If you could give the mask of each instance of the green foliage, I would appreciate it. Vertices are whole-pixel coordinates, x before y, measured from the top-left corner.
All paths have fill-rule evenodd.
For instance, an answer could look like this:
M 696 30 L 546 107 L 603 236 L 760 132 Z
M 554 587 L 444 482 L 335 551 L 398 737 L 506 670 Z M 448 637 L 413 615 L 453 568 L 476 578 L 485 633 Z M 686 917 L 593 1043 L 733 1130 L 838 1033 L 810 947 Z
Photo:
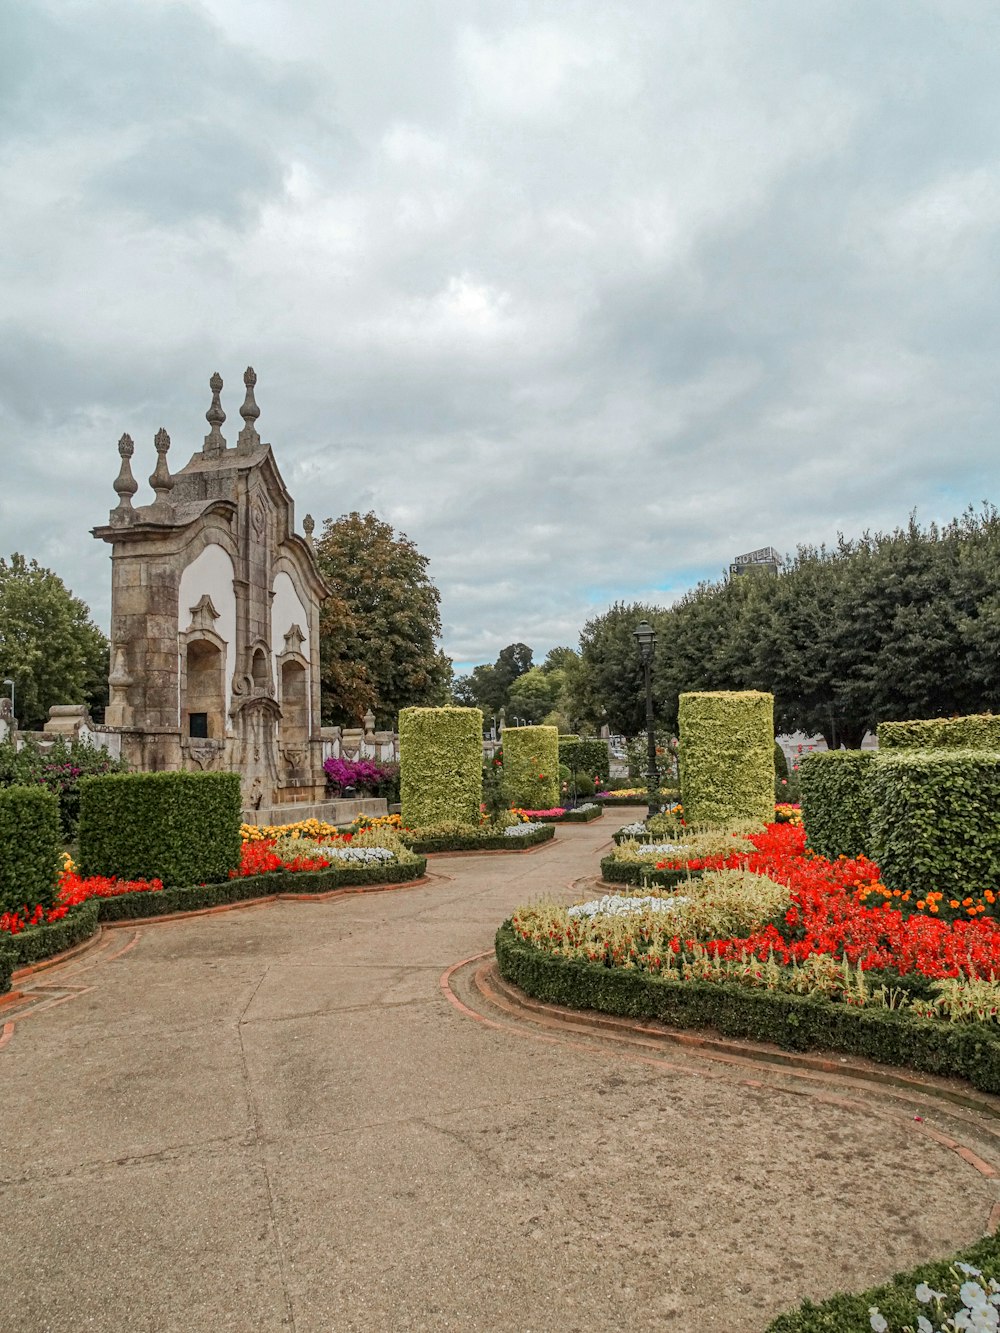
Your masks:
M 0 743 L 0 786 L 12 784 L 44 786 L 58 798 L 62 836 L 66 842 L 75 839 L 79 813 L 79 781 L 85 776 L 127 771 L 127 764 L 110 756 L 106 751 L 74 737 L 68 741 L 60 736 L 44 751 L 29 737 L 18 751 L 11 740 Z
M 72 595 L 55 573 L 15 552 L 8 562 L 0 557 L 0 677 L 15 680 L 15 710 L 22 728 L 39 729 L 47 719 L 52 704 L 87 703 L 100 718 L 107 695 L 108 645 L 106 638 L 92 621 L 86 604 Z
M 547 824 L 533 832 L 513 838 L 504 835 L 502 829 L 495 825 L 486 825 L 475 828 L 457 825 L 432 827 L 401 833 L 402 842 L 413 851 L 422 855 L 436 853 L 462 851 L 467 852 L 519 852 L 551 840 L 555 833 L 554 827 Z
M 874 751 L 840 750 L 814 753 L 803 756 L 800 766 L 802 816 L 809 848 L 821 856 L 833 860 L 840 856 L 854 857 L 869 855 Z
M 888 750 L 877 755 L 872 771 L 871 855 L 880 868 L 886 887 L 919 897 L 933 890 L 960 901 L 974 888 L 977 895 L 989 889 L 1000 891 L 1000 752 L 969 750 Z
M 369 703 L 373 703 L 378 725 L 391 727 L 400 708 L 443 703 L 451 683 L 451 663 L 435 645 L 441 633 L 438 590 L 427 573 L 428 561 L 410 540 L 370 512 L 364 515 L 353 512 L 334 521 L 328 519 L 314 548 L 319 567 L 333 595 L 323 607 L 321 629 L 321 656 L 323 664 L 323 719 L 355 726 Z
M 1000 716 L 981 714 L 972 716 L 896 722 L 881 722 L 878 727 L 878 743 L 880 749 L 932 749 L 936 748 L 961 749 L 1000 750 Z
M 10 941 L 0 939 L 0 995 L 10 990 L 12 974 L 15 966 L 20 966 L 10 945 Z
M 607 743 L 599 738 L 584 739 L 572 736 L 558 738 L 559 762 L 579 774 L 585 774 L 592 780 L 597 777 L 606 782 L 610 775 L 610 757 Z
M 482 799 L 482 714 L 479 709 L 454 707 L 428 708 L 413 707 L 402 710 L 399 719 L 400 749 L 400 786 L 403 824 L 415 827 L 453 820 L 469 826 L 478 826 Z
M 318 871 L 289 872 L 280 870 L 256 876 L 238 877 L 220 882 L 165 889 L 161 891 L 124 894 L 97 900 L 100 921 L 132 920 L 189 911 L 199 911 L 232 903 L 279 897 L 306 897 L 334 892 L 347 887 L 361 887 L 410 882 L 421 877 L 426 869 L 426 860 L 419 856 L 403 862 L 371 865 L 346 863 Z
M 740 819 L 755 819 L 763 823 L 773 818 L 774 808 L 773 698 L 768 694 L 754 691 L 683 693 L 679 701 L 681 780 L 681 801 L 688 824 L 723 824 Z
M 774 745 L 775 777 L 778 783 L 782 778 L 787 780 L 789 771 L 786 757 L 783 749 L 776 739 Z
M 645 604 L 615 603 L 607 612 L 588 621 L 581 632 L 579 662 L 570 685 L 573 714 L 597 731 L 605 721 L 614 732 L 632 736 L 644 729 L 646 717 L 644 671 L 634 635 L 635 628 L 643 620 L 649 621 L 659 634 L 658 655 L 664 651 L 668 612 Z
M 830 1049 L 892 1066 L 901 1066 L 947 1077 L 962 1077 L 984 1092 L 1000 1093 L 1000 1030 L 984 1023 L 949 1023 L 918 1017 L 903 1011 L 832 1002 L 819 995 L 747 987 L 736 983 L 674 979 L 555 956 L 518 939 L 509 921 L 501 926 L 496 937 L 496 963 L 501 974 L 528 994 L 546 1002 L 634 1018 L 658 1020 L 671 1027 L 708 1027 L 727 1037 L 767 1042 L 792 1050 Z
M 230 773 L 157 772 L 121 774 L 84 778 L 80 785 L 79 864 L 81 874 L 110 876 L 127 880 L 159 878 L 167 888 L 194 885 L 225 879 L 241 862 L 241 798 L 239 774 Z
M 509 727 L 504 730 L 503 779 L 503 790 L 509 806 L 530 809 L 548 809 L 557 805 L 559 800 L 558 770 L 559 766 L 558 735 L 556 728 L 545 726 Z
M 932 1312 L 927 1304 L 918 1300 L 914 1292 L 920 1283 L 925 1283 L 934 1290 L 954 1294 L 966 1276 L 954 1266 L 961 1262 L 979 1270 L 986 1279 L 1000 1279 L 1000 1232 L 978 1241 L 947 1259 L 926 1263 L 894 1275 L 889 1282 L 858 1293 L 836 1295 L 817 1304 L 808 1299 L 795 1311 L 780 1315 L 768 1325 L 766 1333 L 865 1333 L 871 1328 L 869 1309 L 876 1306 L 891 1329 L 916 1328 L 918 1318 Z M 936 1317 L 933 1325 L 940 1327 Z
M 54 902 L 60 844 L 58 802 L 52 794 L 40 787 L 9 786 L 0 790 L 0 914 L 27 908 L 30 913 L 38 903 L 49 908 Z
M 66 916 L 52 923 L 30 927 L 16 934 L 3 939 L 3 946 L 12 954 L 14 968 L 27 966 L 68 950 L 92 937 L 98 928 L 99 909 L 97 899 L 91 899 L 71 909 Z M 0 993 L 4 989 L 0 977 Z

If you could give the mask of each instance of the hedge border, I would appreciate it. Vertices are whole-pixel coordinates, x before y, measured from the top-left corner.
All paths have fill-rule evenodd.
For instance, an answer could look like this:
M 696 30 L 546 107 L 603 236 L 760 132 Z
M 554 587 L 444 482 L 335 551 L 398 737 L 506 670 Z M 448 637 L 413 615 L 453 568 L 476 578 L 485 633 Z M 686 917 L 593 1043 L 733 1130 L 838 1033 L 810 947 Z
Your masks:
M 71 909 L 66 916 L 53 923 L 29 927 L 23 931 L 4 939 L 3 946 L 12 956 L 14 970 L 39 962 L 70 949 L 91 938 L 98 931 L 99 915 L 97 899 L 90 899 Z
M 917 1317 L 927 1313 L 927 1306 L 916 1301 L 915 1288 L 922 1281 L 936 1289 L 943 1289 L 953 1281 L 952 1266 L 961 1261 L 980 1269 L 987 1278 L 1000 1276 L 1000 1231 L 982 1239 L 944 1259 L 931 1261 L 894 1274 L 887 1282 L 860 1292 L 837 1294 L 816 1304 L 807 1298 L 798 1309 L 778 1315 L 767 1327 L 764 1333 L 843 1333 L 854 1329 L 867 1331 L 870 1327 L 869 1308 L 876 1305 L 894 1327 L 900 1327 L 900 1320 L 906 1320 L 915 1326 Z
M 907 1016 L 898 1011 L 855 1008 L 812 996 L 762 990 L 716 982 L 676 981 L 629 970 L 556 957 L 518 939 L 508 918 L 498 930 L 495 945 L 498 968 L 503 977 L 537 999 L 578 1009 L 588 1009 L 632 1018 L 655 1019 L 674 1027 L 712 1028 L 727 1037 L 771 1043 L 788 1050 L 831 1049 L 884 1064 L 947 1077 L 962 1077 L 982 1092 L 1000 1093 L 1000 1031 L 979 1023 L 955 1024 Z
M 641 887 L 645 885 L 657 887 L 672 888 L 690 879 L 699 877 L 702 872 L 685 868 L 658 870 L 654 868 L 645 868 L 638 863 L 618 860 L 613 854 L 601 859 L 601 877 L 604 882 L 611 885 L 626 885 Z
M 570 823 L 589 823 L 603 817 L 604 811 L 599 808 L 581 809 L 577 808 L 564 810 L 563 814 L 558 816 L 544 815 L 532 815 L 532 822 L 557 824 Z
M 406 847 L 419 855 L 457 851 L 510 852 L 522 851 L 537 846 L 554 838 L 555 828 L 549 824 L 534 832 L 514 838 L 508 838 L 502 835 L 492 835 L 487 838 L 472 831 L 468 834 L 456 834 L 446 838 L 408 840 L 404 834 L 400 836 Z

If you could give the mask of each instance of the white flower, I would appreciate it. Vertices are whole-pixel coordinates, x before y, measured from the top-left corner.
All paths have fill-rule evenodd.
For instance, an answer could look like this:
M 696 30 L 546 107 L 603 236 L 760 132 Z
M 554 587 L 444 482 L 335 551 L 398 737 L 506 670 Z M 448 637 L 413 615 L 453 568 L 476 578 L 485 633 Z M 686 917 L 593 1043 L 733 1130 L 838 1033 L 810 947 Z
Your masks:
M 933 1326 L 929 1320 L 924 1315 L 918 1316 L 917 1329 L 917 1333 L 935 1333 Z
M 982 1277 L 982 1271 L 964 1262 L 957 1262 L 954 1266 L 961 1272 L 968 1276 L 975 1277 Z
M 606 895 L 600 899 L 587 902 L 570 907 L 567 911 L 568 917 L 579 917 L 584 916 L 591 918 L 598 915 L 621 916 L 640 914 L 644 912 L 668 912 L 688 902 L 688 898 L 680 896 L 661 898 L 652 896 L 640 897 L 632 897 L 620 895 Z
M 968 1281 L 962 1284 L 959 1294 L 964 1304 L 971 1310 L 983 1309 L 987 1308 L 987 1294 L 978 1282 Z
M 657 858 L 663 856 L 669 856 L 681 852 L 683 849 L 680 845 L 668 843 L 654 844 L 647 844 L 637 849 L 637 854 L 642 857 L 652 857 Z
M 870 1326 L 874 1333 L 888 1333 L 888 1324 L 876 1306 L 869 1307 Z
M 929 1286 L 926 1282 L 920 1282 L 915 1289 L 915 1295 L 918 1300 L 926 1304 L 933 1300 L 940 1300 L 944 1298 L 945 1293 L 936 1291 Z
M 546 826 L 543 824 L 535 822 L 528 822 L 520 824 L 509 826 L 504 830 L 504 836 L 514 838 L 526 836 Z

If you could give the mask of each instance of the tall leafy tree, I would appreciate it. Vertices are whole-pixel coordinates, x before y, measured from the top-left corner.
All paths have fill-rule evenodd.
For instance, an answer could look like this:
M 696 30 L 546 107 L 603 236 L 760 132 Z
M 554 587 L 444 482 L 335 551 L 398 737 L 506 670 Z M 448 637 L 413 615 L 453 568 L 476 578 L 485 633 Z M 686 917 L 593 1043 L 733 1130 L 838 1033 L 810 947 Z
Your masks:
M 467 706 L 479 707 L 488 715 L 499 715 L 501 709 L 511 709 L 510 694 L 515 682 L 532 667 L 533 651 L 528 645 L 518 642 L 504 647 L 493 664 L 485 664 L 475 667 L 471 673 L 456 680 L 451 691 L 454 702 Z
M 447 696 L 452 664 L 436 644 L 441 632 L 439 592 L 428 574 L 428 561 L 405 534 L 400 534 L 370 511 L 364 515 L 354 512 L 335 520 L 327 520 L 315 547 L 318 564 L 334 596 L 324 610 L 321 634 L 321 659 L 323 664 L 324 718 L 335 723 L 355 725 L 367 706 L 372 706 L 380 726 L 392 726 L 401 707 L 442 704 Z
M 108 664 L 108 640 L 92 621 L 86 603 L 72 595 L 57 574 L 16 552 L 8 560 L 0 558 L 0 677 L 15 681 L 15 706 L 21 725 L 35 730 L 46 721 L 51 705 L 84 702 L 99 712 L 106 699 Z

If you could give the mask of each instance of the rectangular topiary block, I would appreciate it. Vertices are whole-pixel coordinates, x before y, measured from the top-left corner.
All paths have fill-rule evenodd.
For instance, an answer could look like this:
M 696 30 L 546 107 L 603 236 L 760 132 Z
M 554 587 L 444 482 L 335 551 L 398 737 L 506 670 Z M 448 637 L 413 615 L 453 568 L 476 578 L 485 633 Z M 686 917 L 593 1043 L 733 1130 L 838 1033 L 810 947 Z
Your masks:
M 720 825 L 734 820 L 753 819 L 763 823 L 773 821 L 775 772 L 774 757 L 773 695 L 760 691 L 683 693 L 679 698 L 681 803 L 688 824 Z
M 239 867 L 241 855 L 241 797 L 238 773 L 161 772 L 117 774 L 82 779 L 79 836 L 80 871 L 84 875 L 105 875 L 128 880 L 159 878 L 168 889 L 227 879 L 230 870 Z
M 809 848 L 819 855 L 832 860 L 840 856 L 855 857 L 869 854 L 872 807 L 872 766 L 876 758 L 873 751 L 844 750 L 815 753 L 803 756 L 800 766 L 802 816 Z
M 60 845 L 59 803 L 55 795 L 42 787 L 11 786 L 0 789 L 0 913 L 15 912 L 27 907 L 29 913 L 39 904 L 48 907 L 54 905 Z
M 481 710 L 457 707 L 425 708 L 404 708 L 399 713 L 401 814 L 404 825 L 416 828 L 450 822 L 478 826 L 482 800 L 482 763 L 483 715 Z
M 878 864 L 886 887 L 920 898 L 932 891 L 943 893 L 945 902 L 960 901 L 971 892 L 1000 891 L 1000 751 L 940 750 L 891 750 L 878 754 L 872 769 L 871 855 Z
M 530 809 L 552 809 L 559 800 L 559 747 L 557 726 L 505 727 L 503 734 L 503 789 L 505 797 L 511 807 Z
M 610 776 L 610 757 L 607 743 L 599 739 L 584 739 L 574 736 L 560 736 L 558 743 L 558 761 L 573 771 L 607 783 Z
M 890 721 L 879 723 L 877 730 L 879 749 L 930 749 L 934 748 L 991 750 L 1000 752 L 1000 715 L 980 714 L 960 717 L 907 721 Z

